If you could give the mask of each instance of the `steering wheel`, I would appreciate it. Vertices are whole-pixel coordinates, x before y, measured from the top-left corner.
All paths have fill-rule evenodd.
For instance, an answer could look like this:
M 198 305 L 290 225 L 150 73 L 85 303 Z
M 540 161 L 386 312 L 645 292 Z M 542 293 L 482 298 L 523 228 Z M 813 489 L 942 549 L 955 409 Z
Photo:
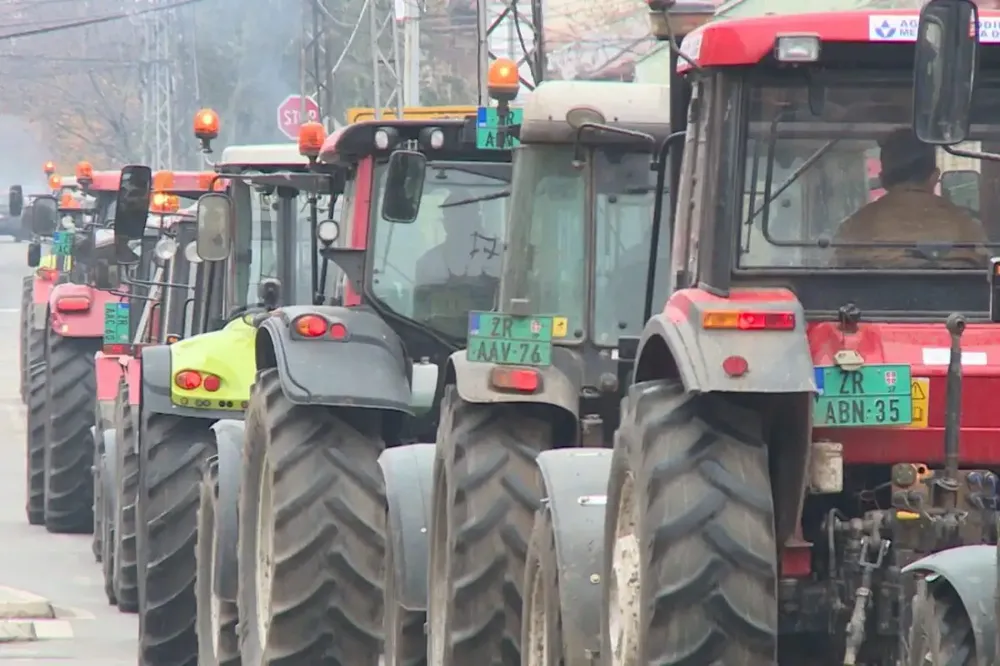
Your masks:
M 959 263 L 974 268 L 985 268 L 984 264 L 974 257 L 966 255 L 947 256 L 956 249 L 967 249 L 965 248 L 955 248 L 953 244 L 949 243 L 931 243 L 929 244 L 918 244 L 911 248 L 906 248 L 905 252 L 907 256 L 935 263 L 944 262 L 950 262 Z

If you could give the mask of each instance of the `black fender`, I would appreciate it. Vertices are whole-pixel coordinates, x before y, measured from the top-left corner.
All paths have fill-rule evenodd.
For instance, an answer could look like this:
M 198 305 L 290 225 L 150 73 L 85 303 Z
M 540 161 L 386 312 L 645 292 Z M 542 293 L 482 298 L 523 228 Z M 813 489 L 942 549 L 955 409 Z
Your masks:
M 903 573 L 925 573 L 942 577 L 954 588 L 971 620 L 979 663 L 985 665 L 992 664 L 996 655 L 996 606 L 998 551 L 997 546 L 983 545 L 971 545 L 944 550 L 915 561 L 903 569 Z
M 238 418 L 238 414 L 231 411 L 194 408 L 175 405 L 171 400 L 172 362 L 171 348 L 166 345 L 145 347 L 142 351 L 141 380 L 142 410 L 148 413 L 169 414 L 181 417 L 200 418 L 213 420 Z
M 102 432 L 103 447 L 99 461 L 101 466 L 99 473 L 103 496 L 109 504 L 112 511 L 111 517 L 105 515 L 105 520 L 113 519 L 117 508 L 115 488 L 117 476 L 117 449 L 116 434 L 114 429 L 107 429 Z
M 468 361 L 466 349 L 453 353 L 448 359 L 445 377 L 446 385 L 453 378 L 459 396 L 465 401 L 471 403 L 540 403 L 558 407 L 576 419 L 578 415 L 583 373 L 582 360 L 579 356 L 564 348 L 554 346 L 552 356 L 552 366 L 536 368 L 541 377 L 541 390 L 531 394 L 500 392 L 490 387 L 489 377 L 494 364 Z
M 215 517 L 215 529 L 218 535 L 217 548 L 213 565 L 216 571 L 214 592 L 225 601 L 236 602 L 238 585 L 237 549 L 238 545 L 238 507 L 242 462 L 244 422 L 231 419 L 219 420 L 211 426 L 215 436 L 217 451 L 214 463 L 217 470 L 217 499 Z
M 666 378 L 672 365 L 676 368 L 676 376 L 688 392 L 804 393 L 816 391 L 813 362 L 806 335 L 804 310 L 794 294 L 784 289 L 766 290 L 773 293 L 773 298 L 763 298 L 760 294 L 753 300 L 727 299 L 717 297 L 697 289 L 684 289 L 672 294 L 663 313 L 654 316 L 647 323 L 640 338 L 634 370 L 634 382 Z M 795 318 L 795 329 L 758 331 L 723 329 L 706 330 L 702 326 L 702 314 L 708 311 L 790 312 Z M 722 361 L 732 355 L 742 356 L 747 362 L 749 370 L 740 377 L 731 377 L 723 370 Z
M 433 471 L 436 445 L 432 444 L 417 444 L 385 449 L 378 460 L 384 479 L 387 502 L 387 532 L 393 540 L 394 571 L 385 573 L 393 576 L 399 602 L 406 609 L 412 611 L 425 610 L 427 605 L 427 580 L 429 560 L 429 538 L 432 504 Z
M 594 583 L 594 576 L 599 577 L 603 570 L 603 537 L 607 489 L 612 457 L 611 449 L 591 449 L 569 448 L 544 451 L 536 459 L 541 474 L 542 492 L 553 526 L 559 574 L 559 591 L 563 638 L 563 652 L 567 666 L 592 664 L 592 655 L 600 652 L 602 585 Z
M 258 369 L 273 367 L 277 369 L 282 390 L 291 402 L 302 405 L 313 404 L 390 410 L 410 414 L 410 381 L 412 369 L 401 340 L 387 323 L 372 311 L 365 308 L 349 308 L 337 306 L 290 306 L 273 312 L 259 324 L 256 345 L 256 361 Z M 291 323 L 300 316 L 309 314 L 323 316 L 330 322 L 344 324 L 349 336 L 341 342 L 327 337 L 310 339 L 300 337 L 291 329 Z

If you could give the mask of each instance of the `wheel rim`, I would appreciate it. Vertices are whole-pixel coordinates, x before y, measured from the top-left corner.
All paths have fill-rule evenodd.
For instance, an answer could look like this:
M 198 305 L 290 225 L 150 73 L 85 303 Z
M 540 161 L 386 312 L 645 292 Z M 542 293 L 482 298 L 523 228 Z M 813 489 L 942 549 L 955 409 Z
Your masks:
M 273 483 L 270 467 L 265 455 L 260 483 L 256 542 L 257 546 L 257 562 L 255 579 L 256 587 L 256 615 L 258 635 L 262 645 L 266 645 L 268 631 L 271 619 L 271 586 L 273 571 L 273 529 L 271 496 Z
M 547 602 L 540 563 L 536 561 L 529 563 L 532 569 L 528 592 L 528 628 L 527 643 L 523 648 L 523 652 L 527 655 L 527 666 L 548 666 L 550 657 L 547 638 L 549 629 L 547 608 Z
M 213 654 L 217 659 L 220 652 L 221 630 L 221 600 L 216 591 L 216 567 L 218 544 L 217 531 L 213 529 L 211 543 L 211 564 L 210 587 L 209 593 L 210 597 L 210 610 L 211 638 Z
M 641 587 L 640 572 L 639 544 L 636 534 L 638 519 L 634 498 L 634 479 L 630 473 L 625 479 L 617 509 L 617 526 L 612 558 L 608 600 L 609 635 L 611 644 L 611 665 L 616 666 L 631 666 L 638 663 L 640 591 Z
M 451 662 L 446 660 L 446 629 L 450 624 L 450 603 L 453 596 L 449 576 L 451 552 L 449 536 L 451 531 L 447 518 L 448 514 L 446 504 L 448 492 L 446 475 L 442 474 L 434 482 L 434 487 L 442 490 L 434 493 L 433 518 L 433 532 L 431 536 L 432 564 L 429 584 L 430 592 L 428 608 L 429 662 L 435 666 L 445 666 Z

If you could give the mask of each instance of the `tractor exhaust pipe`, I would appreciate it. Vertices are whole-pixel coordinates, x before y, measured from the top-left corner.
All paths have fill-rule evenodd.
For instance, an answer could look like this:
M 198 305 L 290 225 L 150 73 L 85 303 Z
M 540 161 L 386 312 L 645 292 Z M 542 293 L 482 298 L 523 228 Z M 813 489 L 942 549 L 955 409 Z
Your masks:
M 946 319 L 946 327 L 950 335 L 950 352 L 946 384 L 945 426 L 944 430 L 945 490 L 945 508 L 955 508 L 956 499 L 955 492 L 958 488 L 959 442 L 961 414 L 962 376 L 962 361 L 961 338 L 966 327 L 966 320 L 960 313 L 953 313 Z

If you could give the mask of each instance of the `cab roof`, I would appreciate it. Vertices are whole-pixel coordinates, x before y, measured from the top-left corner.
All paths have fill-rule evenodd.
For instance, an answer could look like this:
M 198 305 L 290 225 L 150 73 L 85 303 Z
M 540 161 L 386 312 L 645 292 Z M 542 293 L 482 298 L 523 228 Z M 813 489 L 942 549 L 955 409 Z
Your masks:
M 250 169 L 259 169 L 263 167 L 294 168 L 306 168 L 309 164 L 308 159 L 300 154 L 297 143 L 242 145 L 230 146 L 224 149 L 221 157 L 215 165 L 216 171 L 222 173 L 232 173 Z
M 94 171 L 92 183 L 89 189 L 94 192 L 117 192 L 120 183 L 121 171 Z M 64 188 L 68 179 L 65 178 L 61 181 Z M 77 179 L 73 178 L 74 185 L 77 183 Z
M 340 128 L 328 136 L 320 150 L 319 161 L 326 165 L 350 164 L 372 155 L 387 156 L 395 149 L 401 147 L 408 141 L 420 141 L 423 130 L 440 129 L 444 134 L 444 147 L 436 151 L 423 144 L 421 149 L 431 159 L 455 160 L 458 155 L 470 156 L 477 153 L 475 146 L 475 115 L 464 118 L 389 119 L 362 121 Z M 381 129 L 392 129 L 396 135 L 396 142 L 387 149 L 378 149 L 375 144 L 376 132 Z M 490 153 L 491 161 L 510 161 L 511 150 L 491 150 L 478 153 Z
M 773 53 L 777 36 L 787 34 L 815 34 L 825 43 L 851 43 L 902 44 L 915 42 L 920 5 L 909 7 L 913 3 L 902 0 L 887 3 L 892 9 L 874 7 L 860 8 L 854 3 L 847 12 L 836 8 L 836 0 L 820 0 L 819 5 L 832 5 L 830 11 L 816 11 L 816 4 L 808 3 L 811 13 L 767 14 L 755 12 L 754 7 L 762 7 L 760 0 L 735 1 L 721 7 L 713 20 L 689 33 L 682 42 L 680 51 L 703 67 L 754 65 Z M 1000 44 L 1000 11 L 980 9 L 980 41 L 984 44 Z M 692 69 L 691 63 L 678 58 L 677 71 L 683 73 Z M 768 12 L 781 11 L 769 6 Z

